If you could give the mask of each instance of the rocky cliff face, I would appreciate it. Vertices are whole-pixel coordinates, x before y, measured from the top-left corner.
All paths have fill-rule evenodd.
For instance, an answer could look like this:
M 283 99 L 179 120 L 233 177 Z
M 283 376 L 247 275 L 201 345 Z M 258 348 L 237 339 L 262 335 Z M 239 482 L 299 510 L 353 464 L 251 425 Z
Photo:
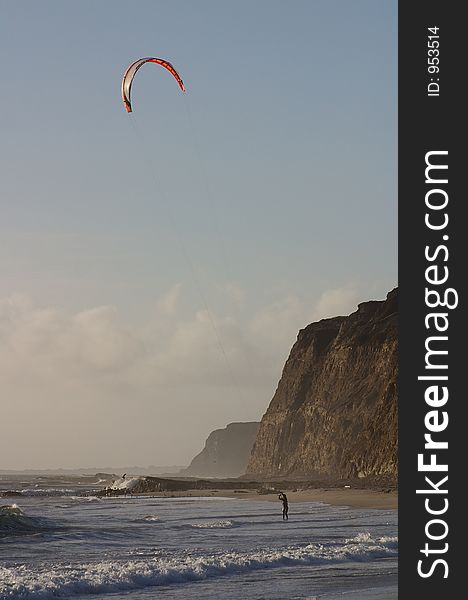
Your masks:
M 277 476 L 296 476 L 338 478 L 385 476 L 396 479 L 397 471 L 397 288 L 389 293 L 385 301 L 372 301 L 360 304 L 357 311 L 348 316 L 321 320 L 301 330 L 286 363 L 276 392 L 261 422 L 247 470 L 248 474 L 266 477 Z
M 250 454 L 260 423 L 256 422 L 246 422 L 244 423 L 231 423 L 224 429 L 219 429 L 212 432 L 207 439 L 204 448 L 192 461 L 188 468 L 180 472 L 179 475 L 195 477 L 237 477 L 245 473 Z

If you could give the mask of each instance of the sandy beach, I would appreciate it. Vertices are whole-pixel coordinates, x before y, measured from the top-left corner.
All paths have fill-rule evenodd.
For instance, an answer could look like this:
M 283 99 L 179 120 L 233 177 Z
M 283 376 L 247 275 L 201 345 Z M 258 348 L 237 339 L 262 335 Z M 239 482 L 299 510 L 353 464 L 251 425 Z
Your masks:
M 376 490 L 344 488 L 318 488 L 293 491 L 286 490 L 289 503 L 306 502 L 321 502 L 336 506 L 348 506 L 354 508 L 385 509 L 398 509 L 398 492 L 393 490 L 388 492 Z M 235 490 L 190 490 L 143 494 L 155 497 L 227 497 L 252 500 L 278 502 L 278 494 L 274 493 L 261 494 L 252 490 L 245 490 L 240 488 Z

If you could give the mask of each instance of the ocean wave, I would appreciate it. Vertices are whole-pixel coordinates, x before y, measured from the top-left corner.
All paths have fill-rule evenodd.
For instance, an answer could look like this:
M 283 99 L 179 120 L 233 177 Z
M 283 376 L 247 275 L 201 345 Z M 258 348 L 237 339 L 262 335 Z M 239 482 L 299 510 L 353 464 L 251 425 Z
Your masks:
M 0 506 L 0 537 L 12 535 L 17 535 L 31 533 L 42 529 L 43 527 L 38 519 L 32 518 L 28 516 L 15 504 L 9 504 Z
M 105 561 L 81 564 L 75 566 L 56 563 L 42 566 L 34 573 L 30 567 L 20 566 L 0 569 L 0 599 L 68 598 L 77 595 L 110 593 L 147 587 L 183 583 L 271 568 L 353 561 L 373 560 L 380 557 L 396 556 L 397 552 L 392 546 L 393 538 L 386 541 L 362 534 L 339 545 L 310 544 L 305 546 L 292 546 L 276 549 L 264 549 L 248 553 L 228 552 L 197 555 L 181 554 L 161 557 L 157 555 L 150 558 L 121 561 Z

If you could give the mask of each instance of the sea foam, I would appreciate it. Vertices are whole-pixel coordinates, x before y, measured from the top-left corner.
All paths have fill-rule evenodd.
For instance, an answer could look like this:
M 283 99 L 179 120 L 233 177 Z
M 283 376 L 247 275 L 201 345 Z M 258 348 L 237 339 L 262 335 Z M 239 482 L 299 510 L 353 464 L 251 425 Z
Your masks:
M 197 523 L 190 524 L 190 528 L 203 529 L 222 529 L 231 528 L 235 526 L 234 522 L 230 520 L 218 520 L 216 521 L 212 521 Z
M 134 477 L 129 479 L 121 478 L 113 482 L 111 486 L 111 490 L 126 490 L 130 491 L 137 487 L 145 478 L 143 477 Z

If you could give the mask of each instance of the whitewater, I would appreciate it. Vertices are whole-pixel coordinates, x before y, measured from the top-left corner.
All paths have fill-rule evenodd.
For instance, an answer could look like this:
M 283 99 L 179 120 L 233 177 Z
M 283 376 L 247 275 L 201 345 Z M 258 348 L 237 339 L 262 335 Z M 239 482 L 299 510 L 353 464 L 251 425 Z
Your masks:
M 281 517 L 281 503 L 227 498 L 163 498 L 134 496 L 101 498 L 93 495 L 93 489 L 75 488 L 69 485 L 62 487 L 25 487 L 20 497 L 0 500 L 0 599 L 98 598 L 121 599 L 191 599 L 195 596 L 206 599 L 331 600 L 343 599 L 350 600 L 397 599 L 397 512 L 393 510 L 354 509 L 318 503 L 295 503 L 290 505 L 290 520 L 284 523 Z

